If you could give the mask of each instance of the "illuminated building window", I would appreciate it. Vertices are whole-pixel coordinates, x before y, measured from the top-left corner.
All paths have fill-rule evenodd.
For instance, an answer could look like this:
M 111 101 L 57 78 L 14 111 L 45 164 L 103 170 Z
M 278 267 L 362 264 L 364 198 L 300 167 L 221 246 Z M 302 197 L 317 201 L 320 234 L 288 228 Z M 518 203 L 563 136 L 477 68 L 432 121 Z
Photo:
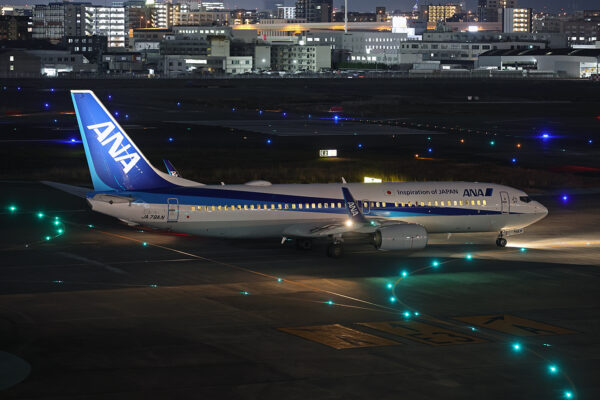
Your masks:
M 430 200 L 428 203 L 428 206 L 431 206 L 432 204 Z

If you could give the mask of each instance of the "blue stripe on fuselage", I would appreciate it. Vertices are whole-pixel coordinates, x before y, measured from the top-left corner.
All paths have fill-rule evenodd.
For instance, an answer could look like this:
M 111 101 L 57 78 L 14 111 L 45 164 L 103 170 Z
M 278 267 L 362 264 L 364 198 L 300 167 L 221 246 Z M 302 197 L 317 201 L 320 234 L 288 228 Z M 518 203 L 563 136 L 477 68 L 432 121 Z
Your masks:
M 136 198 L 135 203 L 166 204 L 168 198 L 177 198 L 179 205 L 197 206 L 201 205 L 228 206 L 265 204 L 269 207 L 273 204 L 302 204 L 306 208 L 306 204 L 319 203 L 342 203 L 342 208 L 310 208 L 282 209 L 278 211 L 309 212 L 315 212 L 327 214 L 348 214 L 344 206 L 345 202 L 343 198 L 333 198 L 300 196 L 258 192 L 252 192 L 222 189 L 175 187 L 166 192 L 162 189 L 155 189 L 142 192 L 135 191 L 111 192 L 97 192 L 89 193 L 87 197 L 92 197 L 97 193 L 104 193 Z M 370 217 L 403 217 L 436 216 L 490 215 L 502 213 L 496 210 L 455 207 L 441 207 L 427 206 L 395 207 L 393 202 L 385 202 L 390 206 L 373 208 L 365 216 Z

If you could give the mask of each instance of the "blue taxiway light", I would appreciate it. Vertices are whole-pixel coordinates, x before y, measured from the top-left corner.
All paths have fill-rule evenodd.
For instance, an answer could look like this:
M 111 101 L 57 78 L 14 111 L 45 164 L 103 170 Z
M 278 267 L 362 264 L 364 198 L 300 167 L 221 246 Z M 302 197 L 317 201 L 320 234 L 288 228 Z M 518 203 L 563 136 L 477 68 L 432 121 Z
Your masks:
M 112 95 L 109 94 L 108 96 L 108 100 L 111 100 L 112 99 Z
M 432 148 L 428 148 L 427 150 L 430 154 L 431 152 L 432 154 L 433 150 Z
M 19 85 L 17 88 L 17 91 L 21 91 L 21 87 Z
M 168 140 L 169 142 L 173 142 L 174 139 L 171 137 L 169 137 Z
M 259 115 L 262 115 L 263 113 L 263 111 L 261 110 L 259 110 Z
M 568 195 L 564 195 L 561 197 L 563 202 L 569 201 L 568 200 Z
M 358 144 L 358 148 L 362 148 L 364 146 L 362 144 Z
M 547 133 L 543 133 L 542 136 L 543 139 L 546 139 L 550 137 L 551 136 Z
M 50 92 L 53 93 L 55 92 L 55 89 L 54 88 L 50 88 Z
M 127 114 L 125 114 L 125 118 L 128 119 L 129 117 L 129 115 Z
M 57 119 L 54 119 L 53 122 L 56 123 L 58 122 Z
M 282 117 L 287 117 L 287 113 L 285 112 L 284 111 L 282 115 L 284 116 Z
M 589 144 L 592 144 L 593 142 L 592 138 L 591 140 L 590 138 L 588 141 Z
M 181 106 L 181 102 L 177 102 L 176 104 L 178 108 L 179 107 Z
M 517 161 L 517 159 L 513 157 L 511 160 L 512 163 L 516 163 Z
M 266 142 L 267 144 L 271 144 L 272 140 L 271 142 L 271 139 L 267 139 Z
M 115 111 L 114 114 L 117 118 L 119 116 L 119 112 L 117 111 Z
M 44 107 L 47 108 L 49 108 L 49 103 L 44 103 Z

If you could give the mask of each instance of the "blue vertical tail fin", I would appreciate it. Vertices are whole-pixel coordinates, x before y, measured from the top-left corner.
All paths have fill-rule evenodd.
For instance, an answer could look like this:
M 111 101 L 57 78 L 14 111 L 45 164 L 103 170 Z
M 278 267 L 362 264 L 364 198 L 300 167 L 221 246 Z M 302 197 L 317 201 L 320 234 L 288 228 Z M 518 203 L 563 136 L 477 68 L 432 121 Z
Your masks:
M 77 119 L 94 188 L 97 191 L 124 190 L 142 190 L 174 186 L 174 184 L 165 179 L 161 172 L 155 169 L 144 156 L 110 113 L 91 90 L 72 90 L 71 94 Z

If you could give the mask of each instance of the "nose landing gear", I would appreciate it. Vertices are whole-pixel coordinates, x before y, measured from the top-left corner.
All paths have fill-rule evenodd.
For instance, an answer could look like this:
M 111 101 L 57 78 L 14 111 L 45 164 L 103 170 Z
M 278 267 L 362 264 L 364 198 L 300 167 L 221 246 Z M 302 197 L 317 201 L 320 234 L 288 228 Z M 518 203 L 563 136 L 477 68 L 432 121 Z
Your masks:
M 496 245 L 499 247 L 506 247 L 507 243 L 507 240 L 503 237 L 502 232 L 499 237 L 496 240 Z

